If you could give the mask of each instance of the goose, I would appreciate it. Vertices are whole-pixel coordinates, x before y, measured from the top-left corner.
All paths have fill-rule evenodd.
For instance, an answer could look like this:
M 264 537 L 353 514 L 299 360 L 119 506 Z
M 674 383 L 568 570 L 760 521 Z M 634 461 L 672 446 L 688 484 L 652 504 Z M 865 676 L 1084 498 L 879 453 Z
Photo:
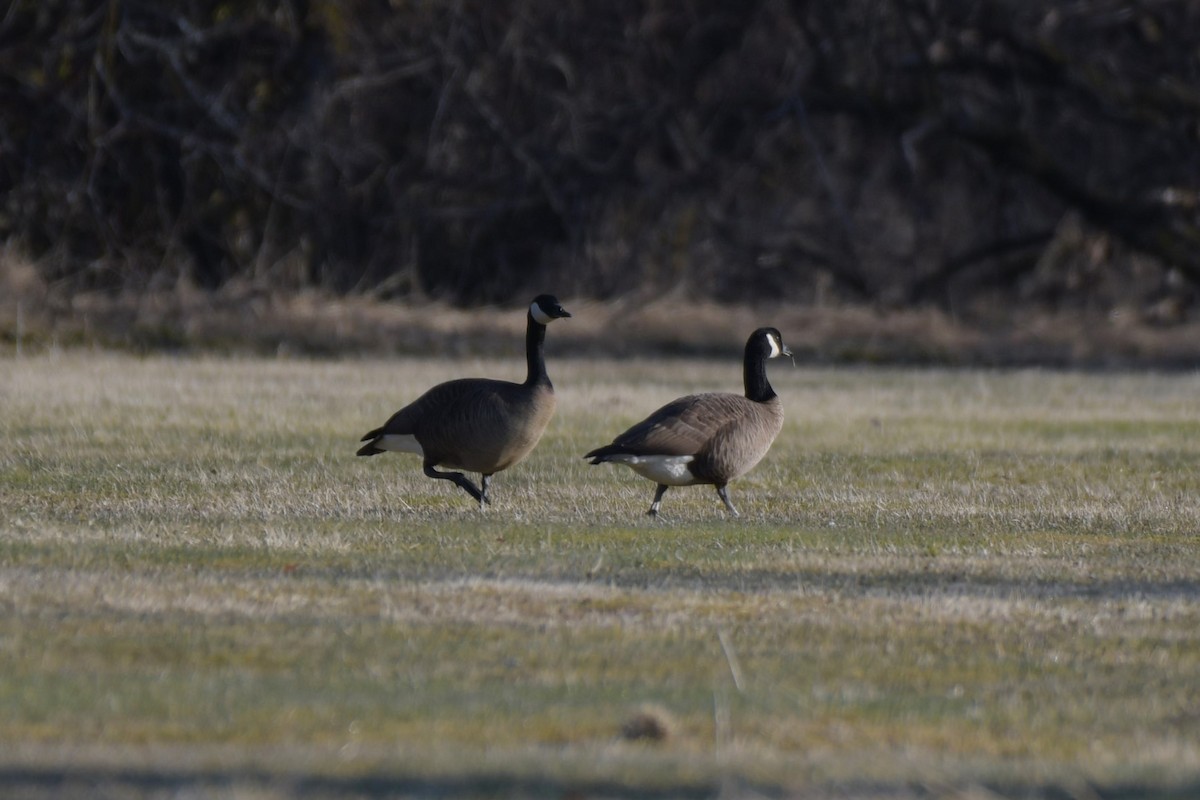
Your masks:
M 744 396 L 731 393 L 700 393 L 679 398 L 662 407 L 614 439 L 611 444 L 593 450 L 584 456 L 593 465 L 609 462 L 624 464 L 638 474 L 655 482 L 658 486 L 648 515 L 657 517 L 663 496 L 669 487 L 712 484 L 731 516 L 738 517 L 739 513 L 729 498 L 727 484 L 753 468 L 767 452 L 782 427 L 783 411 L 781 402 L 767 379 L 765 363 L 767 359 L 793 355 L 776 328 L 764 327 L 753 331 L 746 344 L 744 354 Z
M 388 451 L 414 453 L 422 457 L 424 474 L 431 478 L 452 481 L 480 503 L 480 508 L 491 502 L 488 493 L 492 475 L 522 461 L 534 448 L 555 411 L 556 403 L 553 387 L 545 368 L 543 351 L 546 326 L 554 320 L 571 316 L 553 295 L 544 294 L 534 298 L 528 310 L 526 336 L 527 377 L 523 383 L 480 378 L 457 379 L 438 384 L 393 415 L 384 425 L 367 432 L 360 441 L 366 443 L 357 452 L 357 456 L 371 456 Z M 482 475 L 479 488 L 458 469 Z M 455 471 L 438 471 L 438 465 Z

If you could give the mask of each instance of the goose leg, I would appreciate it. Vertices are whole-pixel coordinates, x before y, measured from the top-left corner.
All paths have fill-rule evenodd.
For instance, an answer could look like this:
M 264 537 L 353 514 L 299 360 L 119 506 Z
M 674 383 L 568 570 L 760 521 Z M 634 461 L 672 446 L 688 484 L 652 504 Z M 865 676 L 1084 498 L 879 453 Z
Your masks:
M 424 474 L 431 478 L 438 479 L 449 480 L 453 482 L 469 494 L 482 505 L 488 501 L 482 492 L 464 475 L 460 472 L 440 472 L 435 469 L 433 464 L 425 463 L 423 468 Z
M 488 495 L 492 474 L 482 474 L 481 477 L 481 499 L 480 497 L 481 507 L 485 503 L 491 504 Z
M 651 506 L 647 513 L 648 516 L 656 517 L 659 511 L 660 503 L 663 496 L 669 487 L 664 484 L 659 484 Z
M 729 512 L 734 517 L 739 517 L 740 514 L 731 502 L 728 495 L 726 484 L 718 484 L 715 489 Z

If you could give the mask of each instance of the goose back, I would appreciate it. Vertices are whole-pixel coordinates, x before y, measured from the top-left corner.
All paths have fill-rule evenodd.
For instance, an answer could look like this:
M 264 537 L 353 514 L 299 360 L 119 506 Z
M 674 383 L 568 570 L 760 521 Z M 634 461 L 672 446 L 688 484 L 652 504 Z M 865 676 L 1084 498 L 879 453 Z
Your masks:
M 488 474 L 504 470 L 525 458 L 536 445 L 555 411 L 556 401 L 552 388 L 547 383 L 523 384 L 487 379 L 457 379 L 434 387 L 395 414 L 379 431 L 385 436 L 412 436 L 418 441 L 428 462 L 439 466 Z
M 693 456 L 688 468 L 697 483 L 725 483 L 745 473 L 755 466 L 767 452 L 783 425 L 783 411 L 778 396 L 764 402 L 757 402 L 733 393 L 702 393 L 679 398 L 657 410 L 643 421 L 616 437 L 612 444 L 592 451 L 587 457 L 599 460 L 620 456 Z

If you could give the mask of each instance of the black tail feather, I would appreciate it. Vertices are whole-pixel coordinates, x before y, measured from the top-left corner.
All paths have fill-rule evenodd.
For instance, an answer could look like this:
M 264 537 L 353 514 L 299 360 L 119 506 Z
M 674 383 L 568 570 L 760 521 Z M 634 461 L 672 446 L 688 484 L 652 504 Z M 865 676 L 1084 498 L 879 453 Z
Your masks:
M 380 439 L 383 433 L 383 428 L 377 428 L 364 435 L 359 442 L 370 442 L 361 448 L 356 452 L 356 456 L 370 456 L 381 453 L 386 451 L 379 448 L 375 447 L 376 442 Z
M 592 465 L 603 463 L 609 460 L 611 456 L 617 455 L 625 452 L 621 447 L 611 444 L 593 450 L 584 455 L 583 458 L 588 459 Z

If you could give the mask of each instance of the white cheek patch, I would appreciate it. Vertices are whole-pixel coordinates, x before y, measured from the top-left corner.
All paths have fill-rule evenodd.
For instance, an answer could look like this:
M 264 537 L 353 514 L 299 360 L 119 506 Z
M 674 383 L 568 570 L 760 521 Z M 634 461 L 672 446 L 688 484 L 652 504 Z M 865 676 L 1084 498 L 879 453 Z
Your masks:
M 778 338 L 775 334 L 771 333 L 767 335 L 769 344 L 771 349 L 769 358 L 774 358 L 780 356 L 782 353 L 782 345 Z
M 687 486 L 696 484 L 696 478 L 686 466 L 695 459 L 692 455 L 677 456 L 655 455 L 644 456 L 628 455 L 610 456 L 611 461 L 627 465 L 638 474 L 657 483 L 672 486 Z
M 535 321 L 542 325 L 548 325 L 554 318 L 545 313 L 545 311 L 535 302 L 530 305 L 530 313 Z
M 423 449 L 413 435 L 384 435 L 375 442 L 373 446 L 386 451 L 412 453 L 423 456 Z

